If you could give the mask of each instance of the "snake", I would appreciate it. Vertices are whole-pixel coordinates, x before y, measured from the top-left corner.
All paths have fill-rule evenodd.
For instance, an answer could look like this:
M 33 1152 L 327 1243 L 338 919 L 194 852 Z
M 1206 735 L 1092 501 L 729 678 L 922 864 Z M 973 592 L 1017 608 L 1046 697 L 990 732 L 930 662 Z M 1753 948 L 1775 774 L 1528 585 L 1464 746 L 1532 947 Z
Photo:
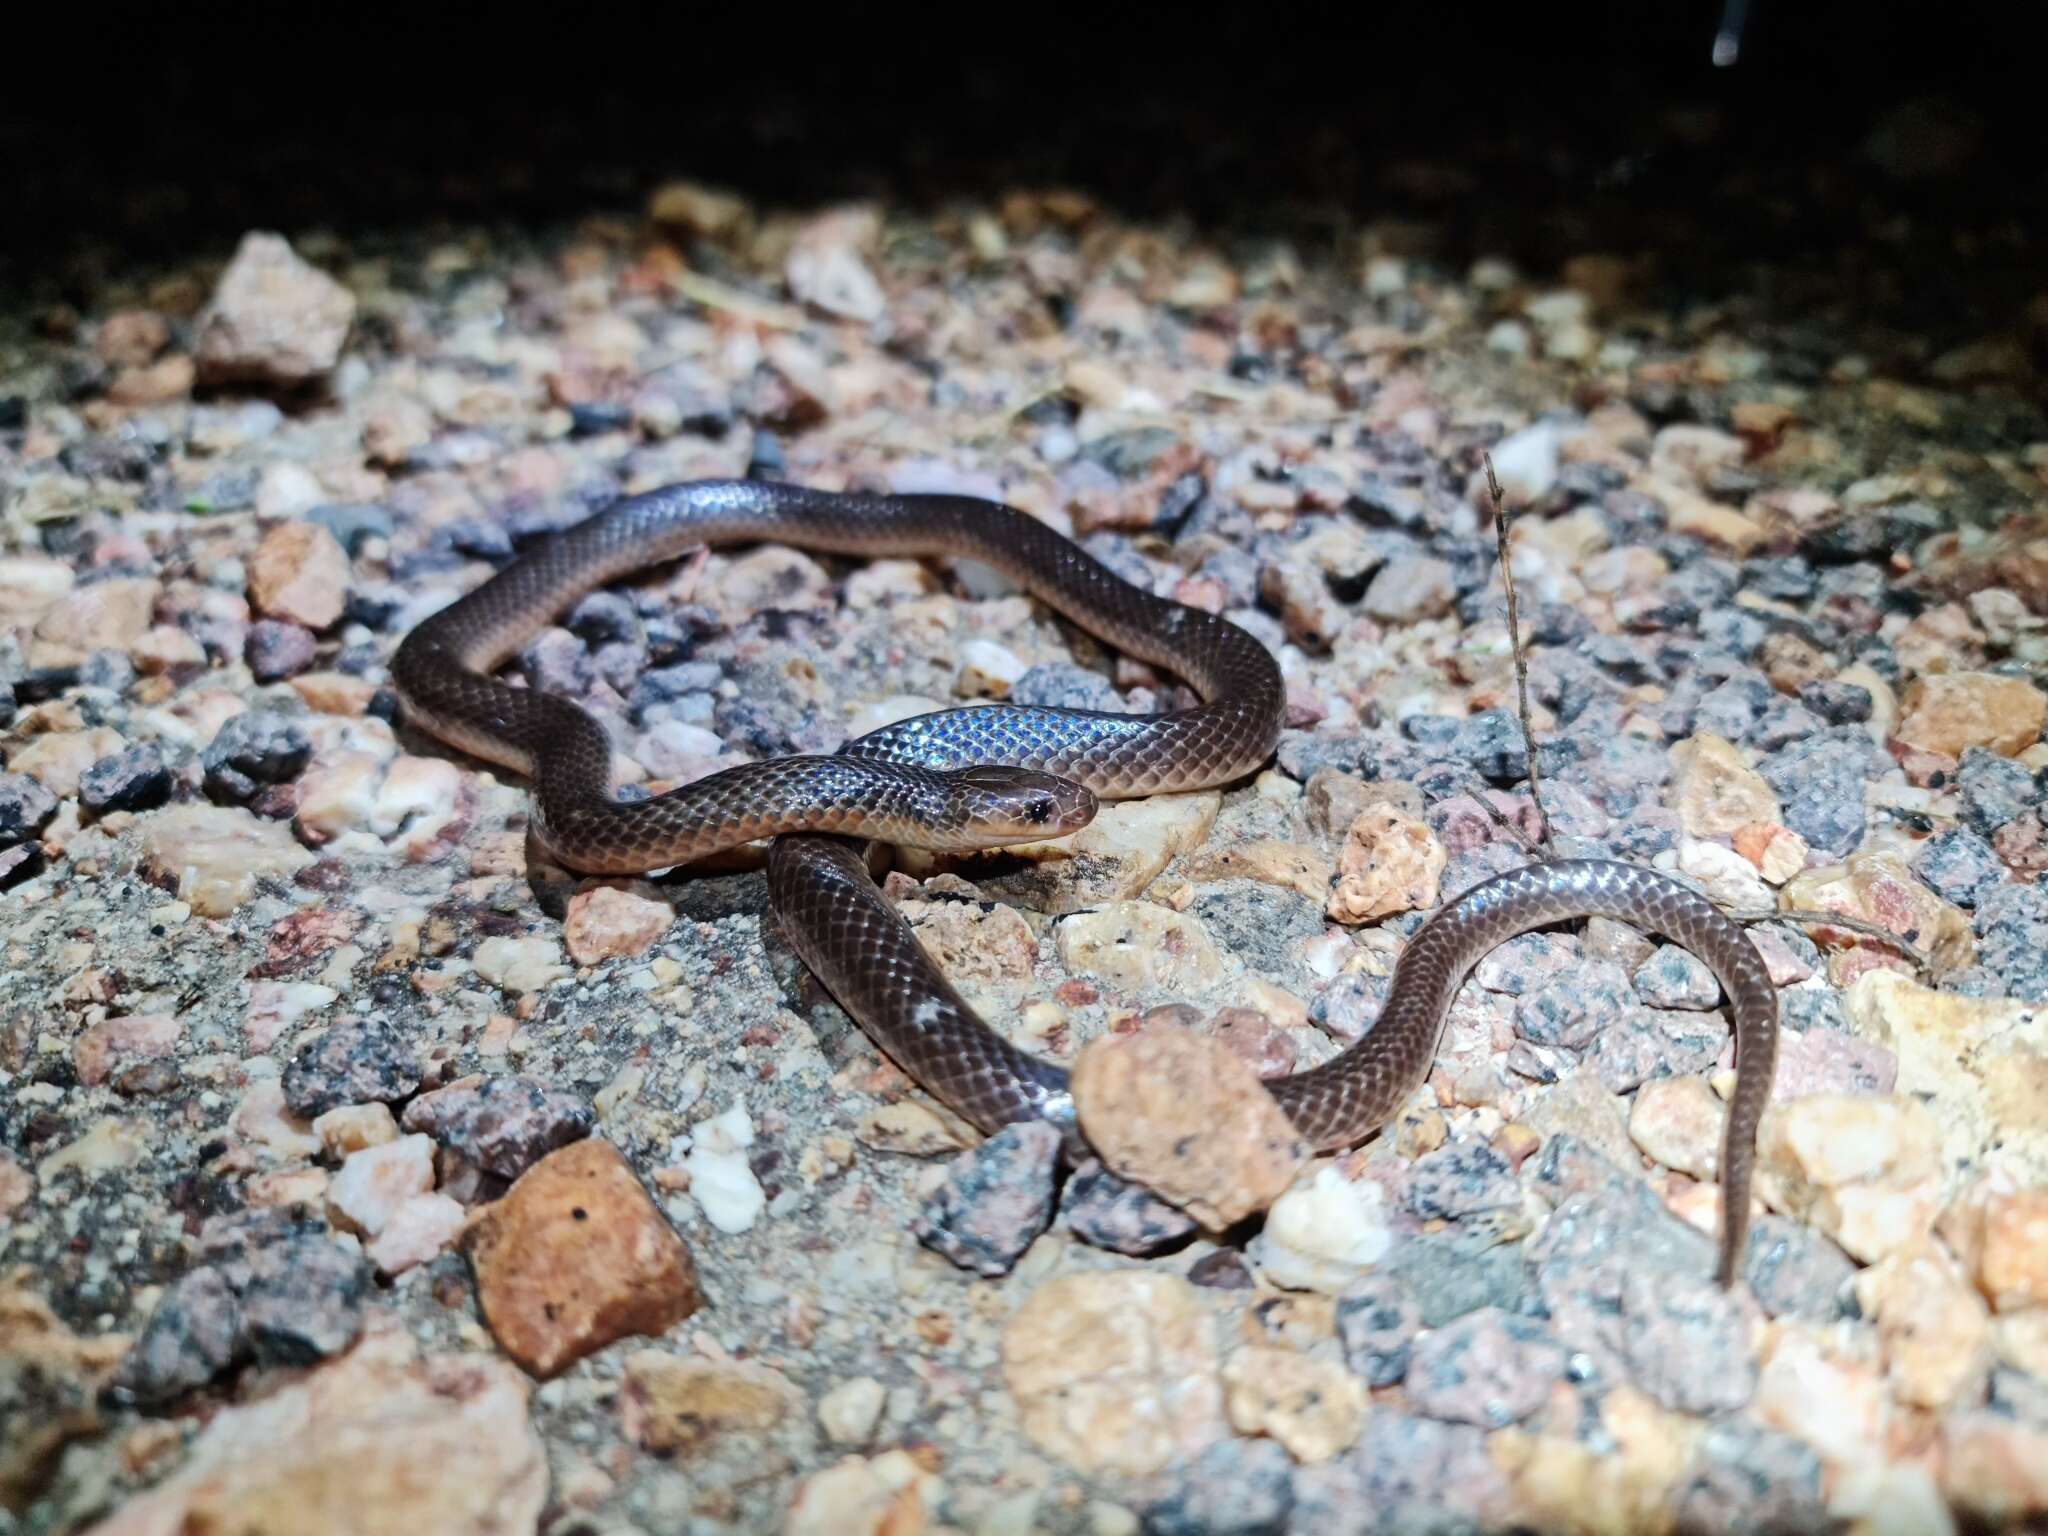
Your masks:
M 1286 683 L 1274 653 L 1245 627 L 1131 584 L 1047 523 L 1012 506 L 974 496 L 826 491 L 780 481 L 705 479 L 632 494 L 540 542 L 409 630 L 392 657 L 390 679 L 411 721 L 449 745 L 528 779 L 530 846 L 566 869 L 596 876 L 656 872 L 766 838 L 770 907 L 790 946 L 875 1044 L 939 1102 L 985 1133 L 1048 1119 L 1074 1143 L 1077 1120 L 1066 1068 L 1021 1050 L 979 1016 L 952 986 L 872 877 L 862 840 L 957 852 L 1043 841 L 1086 827 L 1103 801 L 1226 786 L 1258 772 L 1275 752 L 1286 716 Z M 610 581 L 704 547 L 763 542 L 843 556 L 949 558 L 982 563 L 1110 647 L 1179 676 L 1200 702 L 1157 714 L 1128 714 L 997 701 L 916 715 L 865 733 L 834 752 L 746 762 L 638 799 L 617 794 L 607 730 L 576 702 L 492 675 L 573 602 Z M 1721 1131 L 1718 1283 L 1732 1286 L 1745 1251 L 1757 1135 L 1774 1077 L 1778 1011 L 1775 987 L 1748 933 L 1697 889 L 1655 869 L 1604 858 L 1563 858 L 1531 863 L 1480 881 L 1438 909 L 1400 951 L 1380 1011 L 1365 1032 L 1328 1062 L 1262 1083 L 1312 1150 L 1352 1148 L 1393 1119 L 1430 1073 L 1455 993 L 1477 961 L 1506 939 L 1540 926 L 1598 915 L 1661 934 L 1700 957 L 1719 981 L 1733 1016 L 1737 1068 Z

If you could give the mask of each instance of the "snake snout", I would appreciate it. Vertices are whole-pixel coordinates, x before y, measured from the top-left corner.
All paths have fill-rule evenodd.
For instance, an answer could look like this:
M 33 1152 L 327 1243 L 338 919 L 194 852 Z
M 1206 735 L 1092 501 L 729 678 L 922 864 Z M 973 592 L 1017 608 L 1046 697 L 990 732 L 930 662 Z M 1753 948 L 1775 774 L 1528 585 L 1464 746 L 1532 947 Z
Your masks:
M 1094 818 L 1099 803 L 1093 792 L 1078 783 L 1039 771 L 1005 767 L 978 767 L 960 771 L 958 779 L 971 789 L 974 802 L 965 819 L 992 845 L 1062 836 L 1086 826 Z

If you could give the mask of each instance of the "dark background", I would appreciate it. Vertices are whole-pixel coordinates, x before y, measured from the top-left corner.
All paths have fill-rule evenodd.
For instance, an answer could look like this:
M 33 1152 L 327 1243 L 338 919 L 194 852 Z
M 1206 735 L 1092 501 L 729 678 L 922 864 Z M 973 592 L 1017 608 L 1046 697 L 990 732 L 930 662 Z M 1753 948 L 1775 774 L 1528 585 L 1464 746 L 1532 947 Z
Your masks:
M 1536 270 L 1575 250 L 1653 247 L 1703 277 L 1760 258 L 1838 269 L 1844 249 L 1881 234 L 1923 307 L 2008 305 L 2047 287 L 2041 24 L 2020 5 L 1751 0 L 1740 62 L 1721 70 L 1708 62 L 1721 2 L 1529 0 L 1511 6 L 1254 4 L 1167 9 L 998 4 L 808 12 L 782 7 L 81 6 L 0 20 L 0 161 L 9 171 L 0 279 L 63 298 L 127 263 L 223 252 L 249 226 L 365 233 L 425 222 L 530 221 L 639 206 L 648 186 L 680 173 L 781 203 L 881 190 L 914 199 L 1048 181 L 1083 187 L 1134 213 L 1184 212 L 1204 225 L 1327 228 L 1390 216 L 1431 220 L 1451 257 L 1484 249 L 1518 254 Z M 1897 108 L 1931 97 L 1953 150 L 1934 155 Z M 1887 124 L 1912 175 L 1874 165 L 1863 148 Z

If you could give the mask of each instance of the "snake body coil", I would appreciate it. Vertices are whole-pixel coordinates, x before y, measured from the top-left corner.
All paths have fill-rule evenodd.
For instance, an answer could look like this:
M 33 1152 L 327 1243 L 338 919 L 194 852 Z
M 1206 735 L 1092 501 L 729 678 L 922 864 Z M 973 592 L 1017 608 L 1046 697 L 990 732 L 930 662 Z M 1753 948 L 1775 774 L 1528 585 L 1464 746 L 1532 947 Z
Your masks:
M 937 848 L 978 848 L 1054 836 L 1087 823 L 1098 800 L 1224 785 L 1258 768 L 1274 750 L 1285 709 L 1281 670 L 1263 644 L 1224 619 L 1140 591 L 1051 529 L 1011 507 L 966 497 L 845 495 L 759 482 L 694 482 L 628 498 L 536 548 L 411 631 L 392 660 L 392 679 L 414 720 L 452 745 L 525 774 L 532 783 L 534 839 L 561 864 L 588 873 L 635 873 L 677 864 L 767 836 L 773 908 L 796 950 L 866 1031 L 930 1092 L 984 1131 L 1030 1117 L 1072 1122 L 1065 1070 L 1020 1052 L 983 1023 L 939 973 L 849 844 L 824 832 Z M 596 720 L 571 702 L 513 686 L 488 675 L 572 601 L 605 582 L 698 546 L 770 540 L 838 554 L 969 557 L 994 567 L 1073 622 L 1126 653 L 1176 672 L 1204 702 L 1153 717 L 1001 704 L 922 715 L 862 736 L 833 755 L 748 763 L 636 803 L 612 798 L 610 742 Z M 1473 887 L 1435 915 L 1402 952 L 1383 1011 L 1362 1039 L 1322 1066 L 1265 1083 L 1305 1138 L 1322 1150 L 1356 1143 L 1391 1118 L 1429 1071 L 1452 997 L 1473 963 L 1506 938 L 1551 921 L 1601 914 L 1663 933 L 1705 959 L 1732 1002 L 1737 1040 L 1737 1083 L 1726 1117 L 1720 1166 L 1724 1194 L 1718 1277 L 1731 1284 L 1745 1244 L 1755 1137 L 1774 1072 L 1777 996 L 1758 953 L 1740 928 L 1694 891 L 1657 872 L 1617 862 L 1577 859 L 1520 868 Z

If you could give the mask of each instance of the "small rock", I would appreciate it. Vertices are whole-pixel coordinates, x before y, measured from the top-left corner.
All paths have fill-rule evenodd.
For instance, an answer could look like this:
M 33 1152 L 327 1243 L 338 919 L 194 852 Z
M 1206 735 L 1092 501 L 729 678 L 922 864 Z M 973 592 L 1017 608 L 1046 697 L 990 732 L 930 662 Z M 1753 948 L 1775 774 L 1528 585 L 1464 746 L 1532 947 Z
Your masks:
M 1687 834 L 1708 839 L 1727 835 L 1750 823 L 1777 823 L 1780 814 L 1777 798 L 1761 776 L 1749 766 L 1732 743 L 1716 735 L 1698 734 L 1674 744 L 1669 752 L 1672 766 L 1671 801 Z
M 1357 1444 L 1347 1455 L 1294 1472 L 1294 1522 L 1286 1529 L 1295 1536 L 1319 1536 L 1326 1532 L 1354 1536 L 1492 1531 L 1512 1529 L 1519 1523 L 1507 1479 L 1484 1430 L 1381 1408 L 1369 1415 Z
M 258 683 L 271 683 L 298 675 L 312 666 L 317 656 L 317 643 L 311 631 L 299 624 L 267 617 L 251 625 L 244 646 L 244 658 Z
M 1901 715 L 1894 733 L 1895 739 L 1911 747 L 1952 758 L 1960 758 L 1967 747 L 1979 746 L 2006 758 L 2017 755 L 2039 739 L 2048 709 L 2048 697 L 2024 679 L 1982 672 L 1959 671 L 1916 677 L 1900 694 Z
M 475 1215 L 463 1239 L 476 1275 L 480 1307 L 499 1346 L 536 1377 L 551 1377 L 587 1354 L 630 1334 L 658 1335 L 702 1305 L 690 1255 L 619 1153 L 607 1142 L 585 1139 L 551 1153 L 526 1170 L 504 1198 Z
M 221 726 L 201 755 L 207 789 L 215 798 L 243 803 L 253 797 L 260 786 L 288 783 L 303 771 L 311 755 L 311 745 L 303 729 L 287 716 L 269 710 L 250 710 L 232 716 Z
M 622 1375 L 630 1436 L 648 1450 L 659 1452 L 694 1451 L 721 1434 L 732 1432 L 760 1436 L 784 1420 L 800 1396 L 783 1373 L 751 1361 L 690 1358 L 647 1348 L 625 1358 Z
M 1873 1459 L 1884 1445 L 1894 1409 L 1871 1349 L 1859 1349 L 1838 1331 L 1824 1332 L 1808 1324 L 1780 1322 L 1764 1338 L 1764 1357 L 1750 1409 L 1756 1419 L 1805 1443 L 1827 1461 L 1852 1465 Z
M 2002 1178 L 1989 1176 L 1970 1186 L 1944 1215 L 1941 1228 L 1985 1298 L 2002 1314 L 2048 1305 L 2048 1192 L 2038 1188 L 2010 1188 Z
M 1153 1029 L 1134 1035 L 1101 1037 L 1084 1048 L 1074 1063 L 1071 1082 L 1080 1127 L 1108 1169 L 1171 1202 L 1211 1229 L 1223 1229 L 1266 1207 L 1288 1187 L 1310 1150 L 1247 1065 L 1222 1042 L 1172 1029 Z
M 1902 855 L 1890 849 L 1871 849 L 1852 855 L 1846 863 L 1813 870 L 1785 884 L 1781 900 L 1787 908 L 1840 912 L 1882 926 L 1931 956 L 1942 969 L 1960 968 L 1976 958 L 1970 919 L 1958 909 L 1945 903 L 1912 875 Z M 1820 929 L 1811 930 L 1816 941 L 1837 946 L 1867 942 L 1854 932 Z
M 1552 1386 L 1565 1376 L 1566 1349 L 1536 1321 L 1489 1307 L 1422 1335 L 1416 1343 L 1405 1384 L 1410 1403 L 1425 1416 L 1497 1429 L 1530 1416 L 1548 1399 Z
M 885 1405 L 887 1394 L 881 1383 L 871 1377 L 863 1376 L 850 1379 L 827 1391 L 818 1399 L 817 1412 L 820 1426 L 829 1440 L 839 1444 L 862 1445 L 871 1442 Z
M 746 1149 L 754 1145 L 755 1128 L 743 1098 L 720 1114 L 698 1124 L 684 1166 L 689 1175 L 691 1196 L 714 1227 L 730 1235 L 750 1230 L 766 1206 L 767 1196 L 754 1172 Z
M 1410 1169 L 1404 1198 L 1408 1209 L 1423 1220 L 1455 1220 L 1480 1213 L 1519 1208 L 1522 1194 L 1508 1162 L 1484 1140 L 1454 1140 L 1418 1158 Z
M 1088 912 L 1109 904 L 1128 901 L 1144 892 L 1173 859 L 1204 845 L 1220 808 L 1220 794 L 1204 791 L 1101 805 L 1092 823 L 1062 838 L 1002 849 L 997 854 L 949 859 L 988 896 L 1056 916 Z
M 1340 1294 L 1385 1257 L 1393 1243 L 1384 1189 L 1375 1182 L 1347 1180 L 1334 1166 L 1324 1165 L 1305 1183 L 1298 1182 L 1273 1203 L 1263 1228 L 1253 1240 L 1246 1255 L 1268 1281 L 1286 1288 Z
M 1136 1477 L 1157 1473 L 1178 1457 L 1191 1457 L 1226 1434 L 1216 1356 L 1215 1327 L 1198 1290 L 1174 1276 L 1124 1271 L 1062 1275 L 1038 1287 L 1011 1318 L 1001 1335 L 1005 1380 L 1027 1434 L 1040 1448 L 1084 1473 Z
M 397 1208 L 413 1197 L 431 1192 L 434 1182 L 434 1144 L 429 1137 L 416 1134 L 349 1154 L 327 1189 L 328 1209 L 342 1228 L 373 1239 L 385 1229 Z
M 486 938 L 478 944 L 472 958 L 474 969 L 479 977 L 510 992 L 523 994 L 541 991 L 571 973 L 561 960 L 561 951 L 554 941 L 545 937 L 514 938 L 500 935 Z
M 1336 1327 L 1349 1367 L 1370 1388 L 1393 1386 L 1404 1379 L 1409 1368 L 1414 1341 L 1422 1327 L 1422 1316 L 1407 1287 L 1392 1275 L 1376 1274 L 1364 1277 L 1338 1294 L 1336 1310 Z
M 1150 1536 L 1285 1536 L 1294 1502 L 1288 1454 L 1274 1442 L 1227 1439 L 1210 1446 L 1181 1471 L 1171 1492 L 1147 1505 L 1143 1529 Z M 1099 1517 L 1094 1528 L 1099 1536 L 1120 1536 L 1120 1528 L 1103 1523 Z
M 312 1128 L 327 1156 L 339 1161 L 358 1151 L 391 1143 L 399 1138 L 398 1126 L 387 1104 L 379 1102 L 350 1104 L 329 1110 L 314 1118 Z
M 598 886 L 570 897 L 563 925 L 563 938 L 571 957 L 578 966 L 592 966 L 605 959 L 643 955 L 667 930 L 675 916 L 669 905 L 609 886 Z
M 405 1099 L 420 1084 L 421 1072 L 413 1052 L 389 1025 L 370 1019 L 335 1026 L 300 1049 L 286 1068 L 281 1081 L 286 1103 L 294 1114 L 310 1118 L 347 1104 L 392 1103 Z
M 1809 851 L 1804 839 L 1788 828 L 1772 823 L 1752 823 L 1736 829 L 1730 838 L 1735 852 L 1754 866 L 1768 884 L 1781 885 L 1806 867 Z
M 144 742 L 99 759 L 79 777 L 78 794 L 82 807 L 96 815 L 117 811 L 141 811 L 161 805 L 171 796 L 172 776 L 157 746 Z
M 1226 1411 L 1235 1430 L 1244 1435 L 1265 1435 L 1281 1443 L 1299 1463 L 1325 1461 L 1349 1446 L 1358 1436 L 1368 1406 L 1365 1385 L 1343 1368 L 1285 1348 L 1254 1346 L 1238 1349 L 1223 1366 Z
M 1835 1523 L 1823 1489 L 1821 1462 L 1814 1452 L 1797 1439 L 1736 1418 L 1710 1425 L 1697 1443 L 1671 1501 L 1682 1531 L 1725 1532 L 1732 1536 L 1788 1536 L 1795 1532 L 1827 1530 Z
M 543 1156 L 589 1135 L 594 1121 L 588 1103 L 527 1076 L 470 1076 L 411 1100 L 401 1118 L 406 1131 L 424 1132 L 468 1162 L 501 1179 L 516 1180 Z
M 1754 1389 L 1757 1373 L 1748 1342 L 1749 1320 L 1736 1297 L 1708 1278 L 1650 1272 L 1631 1266 L 1620 1274 L 1621 1350 L 1633 1380 L 1665 1407 L 1680 1413 L 1700 1415 L 1731 1411 L 1747 1403 Z
M 865 258 L 875 248 L 880 232 L 880 218 L 869 208 L 849 208 L 831 211 L 810 219 L 797 233 L 785 261 L 784 274 L 791 296 L 828 314 L 865 324 L 883 317 L 887 298 Z
M 1654 1161 L 1704 1181 L 1716 1178 L 1725 1108 L 1704 1079 L 1693 1076 L 1674 1076 L 1644 1083 L 1636 1094 L 1627 1125 L 1631 1139 Z
M 1010 1125 L 953 1161 L 945 1184 L 926 1204 L 912 1227 L 918 1239 L 959 1266 L 990 1278 L 1006 1274 L 1051 1221 L 1054 1197 L 1054 1174 L 1060 1150 L 1060 1132 L 1050 1123 L 1039 1120 Z
M 1890 1050 L 1873 1042 L 1831 1029 L 1810 1029 L 1801 1035 L 1780 1037 L 1772 1098 L 1781 1101 L 1815 1093 L 1886 1096 L 1893 1092 L 1898 1078 L 1898 1060 Z
M 0 846 L 18 843 L 37 836 L 56 814 L 58 799 L 36 779 L 21 773 L 0 773 Z
M 1745 1276 L 1760 1305 L 1771 1317 L 1793 1317 L 1820 1322 L 1831 1321 L 1842 1314 L 1847 1285 L 1857 1271 L 1854 1263 L 1833 1242 L 1804 1226 L 1766 1212 L 1753 1217 L 1745 1262 Z
M 921 1536 L 927 1529 L 927 1515 L 939 1505 L 943 1490 L 937 1477 L 929 1473 L 907 1452 L 898 1448 L 869 1459 L 850 1456 L 805 1479 L 798 1488 L 783 1528 L 784 1536 Z
M 2006 870 L 1997 853 L 1984 839 L 1963 827 L 1950 827 L 1933 834 L 1915 851 L 1910 862 L 1911 872 L 1941 899 L 1962 908 L 1971 908 L 2005 882 Z
M 1408 624 L 1442 617 L 1450 611 L 1457 598 L 1454 569 L 1448 562 L 1431 557 L 1400 556 L 1388 561 L 1373 577 L 1360 604 L 1367 616 L 1392 624 Z
M 198 324 L 196 357 L 202 377 L 209 382 L 251 381 L 297 390 L 327 374 L 337 363 L 354 315 L 355 300 L 348 290 L 298 257 L 282 237 L 255 231 L 245 236 L 219 282 Z
M 1059 927 L 1056 941 L 1060 960 L 1071 975 L 1098 979 L 1131 992 L 1163 991 L 1182 995 L 1199 992 L 1221 981 L 1224 973 L 1223 960 L 1199 918 L 1148 902 L 1122 901 L 1066 918 Z
M 1097 1160 L 1089 1159 L 1074 1170 L 1063 1191 L 1059 1211 L 1061 1223 L 1075 1236 L 1093 1246 L 1142 1258 L 1193 1235 L 1198 1227 L 1192 1218 L 1141 1188 L 1108 1172 Z
M 295 1536 L 349 1536 L 349 1532 L 416 1530 L 452 1536 L 489 1536 L 535 1529 L 548 1498 L 549 1471 L 541 1437 L 528 1418 L 529 1385 L 517 1371 L 499 1360 L 452 1354 L 422 1359 L 403 1332 L 381 1332 L 361 1348 L 247 1402 L 219 1405 L 178 1470 L 90 1528 L 89 1536 L 147 1536 L 182 1531 L 293 1532 Z
M 366 1247 L 365 1254 L 381 1273 L 393 1276 L 431 1260 L 452 1246 L 461 1234 L 468 1214 L 463 1205 L 446 1193 L 434 1192 L 415 1196 L 401 1203 L 389 1216 L 382 1231 Z
M 1370 807 L 1351 823 L 1337 861 L 1337 882 L 1328 899 L 1327 913 L 1338 922 L 1353 924 L 1437 905 L 1440 880 L 1449 856 L 1428 825 L 1386 805 Z
M 1928 1109 L 1913 1097 L 1867 1098 L 1817 1094 L 1769 1107 L 1758 1136 L 1757 1190 L 1771 1209 L 1814 1225 L 1857 1259 L 1873 1263 L 1925 1236 L 1940 1205 L 1941 1169 L 1938 1126 Z
M 1936 1410 L 1980 1402 L 1993 1364 L 1989 1312 L 1981 1296 L 1968 1284 L 1951 1258 L 1932 1241 L 1921 1241 L 1894 1253 L 1857 1276 L 1852 1286 L 1864 1318 L 1874 1322 L 1884 1346 L 1891 1391 L 1900 1402 Z
M 1955 778 L 1965 825 L 1987 839 L 2031 809 L 2038 797 L 2032 774 L 2020 763 L 1973 745 L 1963 749 Z
M 168 1014 L 121 1015 L 85 1028 L 72 1046 L 72 1061 L 81 1083 L 91 1088 L 107 1081 L 119 1067 L 138 1061 L 156 1060 L 173 1054 L 181 1034 L 176 1020 Z
M 1872 742 L 1862 726 L 1834 727 L 1781 748 L 1759 764 L 1758 772 L 1782 800 L 1782 824 L 1801 836 L 1811 848 L 1827 855 L 1847 855 L 1860 845 L 1866 829 L 1865 782 L 1872 768 Z
M 286 879 L 314 862 L 313 855 L 298 845 L 285 827 L 259 820 L 242 809 L 183 804 L 155 812 L 139 828 L 139 843 L 144 874 L 188 903 L 199 916 L 227 917 L 251 897 L 260 879 Z
M 251 606 L 265 617 L 296 624 L 310 631 L 324 630 L 342 616 L 350 577 L 348 557 L 326 528 L 307 522 L 284 522 L 269 530 L 246 561 Z
M 1184 861 L 1181 873 L 1194 882 L 1242 879 L 1293 890 L 1318 903 L 1325 899 L 1333 873 L 1330 861 L 1314 848 L 1304 844 L 1275 840 L 1257 840 L 1197 850 Z

